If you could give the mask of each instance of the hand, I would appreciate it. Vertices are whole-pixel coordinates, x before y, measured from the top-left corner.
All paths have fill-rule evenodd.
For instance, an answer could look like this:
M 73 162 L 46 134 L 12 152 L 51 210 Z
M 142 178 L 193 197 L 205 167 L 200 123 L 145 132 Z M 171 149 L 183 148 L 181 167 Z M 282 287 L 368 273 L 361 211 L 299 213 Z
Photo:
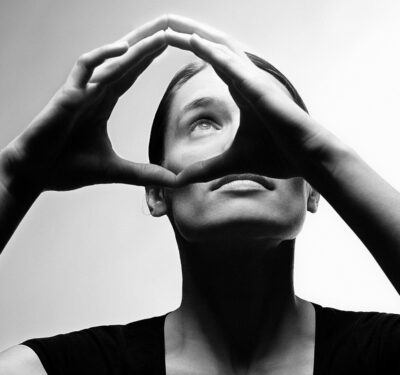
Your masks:
M 304 111 L 299 107 L 276 79 L 254 65 L 244 52 L 239 43 L 221 32 L 186 18 L 169 15 L 168 24 L 171 30 L 166 31 L 167 41 L 171 45 L 194 52 L 199 57 L 209 63 L 220 77 L 228 86 L 234 99 L 241 110 L 241 124 L 233 142 L 228 150 L 216 157 L 196 163 L 179 174 L 180 181 L 191 182 L 209 180 L 228 173 L 253 172 L 279 178 L 286 178 L 306 175 L 309 164 L 316 157 L 322 157 L 331 136 L 328 131 L 320 126 Z
M 40 192 L 46 190 L 67 190 L 100 183 L 124 183 L 138 185 L 156 184 L 174 187 L 176 180 L 175 174 L 157 165 L 135 163 L 120 158 L 113 149 L 107 133 L 107 121 L 118 99 L 135 81 L 138 77 L 156 57 L 164 51 L 167 46 L 164 30 L 167 26 L 167 17 L 162 17 L 139 28 L 115 43 L 106 45 L 84 54 L 77 61 L 65 83 L 25 131 L 2 151 L 1 166 L 7 173 L 12 188 L 19 191 L 28 189 Z

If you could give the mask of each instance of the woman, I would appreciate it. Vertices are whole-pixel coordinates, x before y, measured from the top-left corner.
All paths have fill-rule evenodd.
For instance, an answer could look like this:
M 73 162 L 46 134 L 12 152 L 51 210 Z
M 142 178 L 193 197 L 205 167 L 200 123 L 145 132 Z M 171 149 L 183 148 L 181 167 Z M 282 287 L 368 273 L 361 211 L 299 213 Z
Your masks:
M 294 296 L 292 276 L 294 241 L 302 226 L 306 211 L 316 212 L 320 191 L 365 244 L 399 292 L 400 238 L 396 230 L 400 222 L 400 195 L 363 162 L 358 155 L 309 116 L 301 100 L 286 79 L 272 67 L 251 55 L 246 55 L 238 43 L 222 33 L 188 19 L 176 16 L 164 16 L 143 26 L 115 43 L 85 54 L 78 61 L 63 87 L 23 133 L 1 152 L 1 189 L 0 204 L 1 241 L 4 246 L 21 219 L 39 194 L 48 189 L 65 190 L 93 184 L 119 182 L 146 186 L 147 203 L 153 216 L 168 215 L 175 232 L 182 262 L 183 288 L 181 307 L 169 314 L 121 326 L 98 327 L 52 338 L 30 340 L 1 353 L 0 368 L 4 374 L 134 373 L 143 374 L 319 374 L 396 373 L 400 368 L 397 352 L 400 342 L 400 321 L 398 315 L 348 312 L 322 307 Z M 130 87 L 138 76 L 169 45 L 189 50 L 205 61 L 190 66 L 173 80 L 157 112 L 151 138 L 150 155 L 151 165 L 140 165 L 123 160 L 113 152 L 107 134 L 107 121 L 119 96 Z

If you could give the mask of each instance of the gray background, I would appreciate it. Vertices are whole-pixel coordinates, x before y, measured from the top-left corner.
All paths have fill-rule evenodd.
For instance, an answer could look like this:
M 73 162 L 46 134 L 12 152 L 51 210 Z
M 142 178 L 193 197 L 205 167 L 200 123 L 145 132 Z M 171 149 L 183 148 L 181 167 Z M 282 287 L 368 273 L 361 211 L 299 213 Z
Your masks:
M 396 187 L 400 187 L 399 148 L 400 50 L 400 2 L 365 0 L 346 1 L 294 0 L 264 1 L 121 1 L 90 0 L 80 1 L 33 0 L 29 1 L 2 0 L 0 4 L 0 147 L 4 146 L 26 127 L 29 122 L 62 83 L 75 60 L 81 53 L 114 40 L 146 21 L 162 13 L 171 12 L 189 16 L 208 23 L 237 37 L 251 50 L 271 61 L 289 77 L 301 93 L 313 116 L 354 148 L 386 179 Z M 110 185 L 91 187 L 65 193 L 45 193 L 34 205 L 0 257 L 0 350 L 31 337 L 52 335 L 102 324 L 120 324 L 164 313 L 178 307 L 180 299 L 180 272 L 178 255 L 172 232 L 166 218 L 153 219 L 146 208 L 143 187 Z M 369 253 L 331 207 L 323 200 L 318 214 L 308 216 L 304 229 L 297 241 L 295 272 L 296 293 L 300 296 L 318 303 L 344 309 L 400 312 L 400 298 Z M 121 100 L 111 117 L 109 129 L 115 149 L 122 155 L 135 161 L 146 161 L 149 129 L 158 102 L 173 73 L 193 57 L 188 53 L 171 49 L 147 70 L 134 86 Z

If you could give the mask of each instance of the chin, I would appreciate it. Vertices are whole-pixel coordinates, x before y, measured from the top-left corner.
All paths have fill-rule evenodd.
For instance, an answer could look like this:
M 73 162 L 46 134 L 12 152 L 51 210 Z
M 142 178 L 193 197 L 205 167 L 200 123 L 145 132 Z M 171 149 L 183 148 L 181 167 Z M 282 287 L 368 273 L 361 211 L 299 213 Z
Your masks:
M 271 218 L 261 220 L 260 217 L 252 216 L 241 213 L 235 217 L 218 218 L 218 220 L 202 220 L 198 217 L 194 220 L 175 220 L 175 226 L 181 236 L 188 242 L 220 242 L 266 240 L 290 240 L 295 238 L 301 230 L 304 220 L 299 218 L 291 220 L 271 220 Z
M 223 194 L 210 192 L 206 189 L 201 189 L 195 184 L 189 189 L 180 190 L 179 195 L 175 195 L 171 201 L 170 210 L 173 226 L 186 241 L 191 242 L 224 241 L 228 240 L 245 241 L 264 239 L 288 240 L 296 238 L 302 227 L 306 216 L 306 205 L 303 197 L 296 198 L 291 191 L 284 195 L 285 190 L 279 194 L 271 193 L 258 193 L 239 195 Z

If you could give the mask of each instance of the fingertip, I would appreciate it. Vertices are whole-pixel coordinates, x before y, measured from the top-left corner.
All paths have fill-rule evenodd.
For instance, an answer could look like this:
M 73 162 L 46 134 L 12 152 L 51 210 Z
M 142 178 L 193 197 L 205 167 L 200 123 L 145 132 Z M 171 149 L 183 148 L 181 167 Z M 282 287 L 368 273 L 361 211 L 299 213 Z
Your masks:
M 167 28 L 164 32 L 165 34 L 166 42 L 171 45 L 174 45 L 172 44 L 173 38 L 173 31 L 169 28 Z
M 177 15 L 173 13 L 168 13 L 167 15 L 166 13 L 167 22 L 167 26 L 170 27 L 172 26 L 170 25 L 173 25 L 177 18 Z
M 200 42 L 201 40 L 200 36 L 198 34 L 194 33 L 192 34 L 191 35 L 190 41 L 191 39 L 191 41 Z
M 166 45 L 167 43 L 167 39 L 166 30 L 162 29 L 164 30 L 159 30 L 158 32 L 154 34 L 154 37 L 158 37 L 159 36 L 162 40 L 163 41 L 163 45 Z
M 204 170 L 204 166 L 203 162 L 197 162 L 186 168 L 178 174 L 177 179 L 179 185 L 181 186 L 190 184 L 194 183 L 210 181 L 209 180 L 213 178 Z
M 167 43 L 172 46 L 182 49 L 186 50 L 190 50 L 191 48 L 190 43 L 190 39 L 189 35 L 185 34 L 179 33 L 171 29 L 166 30 L 166 35 Z
M 129 48 L 130 47 L 128 41 L 119 40 L 119 41 L 114 42 L 111 46 L 115 51 L 115 49 L 117 50 L 122 52 L 120 53 L 122 53 L 126 52 Z
M 126 50 L 129 49 L 130 46 L 129 45 L 128 41 L 122 41 L 120 46 L 122 46 L 120 47 Z
M 161 26 L 163 30 L 166 30 L 169 26 L 168 27 L 169 21 L 169 14 L 162 14 L 164 15 L 160 16 L 160 21 L 162 26 Z
M 190 46 L 198 52 L 202 52 L 203 41 L 201 37 L 198 34 L 194 33 L 192 34 L 191 35 L 189 41 Z
M 167 13 L 163 15 L 164 20 L 165 24 L 164 23 L 165 27 L 165 30 L 169 28 L 171 26 L 169 26 L 170 24 L 171 16 L 173 16 L 172 14 L 168 13 Z

